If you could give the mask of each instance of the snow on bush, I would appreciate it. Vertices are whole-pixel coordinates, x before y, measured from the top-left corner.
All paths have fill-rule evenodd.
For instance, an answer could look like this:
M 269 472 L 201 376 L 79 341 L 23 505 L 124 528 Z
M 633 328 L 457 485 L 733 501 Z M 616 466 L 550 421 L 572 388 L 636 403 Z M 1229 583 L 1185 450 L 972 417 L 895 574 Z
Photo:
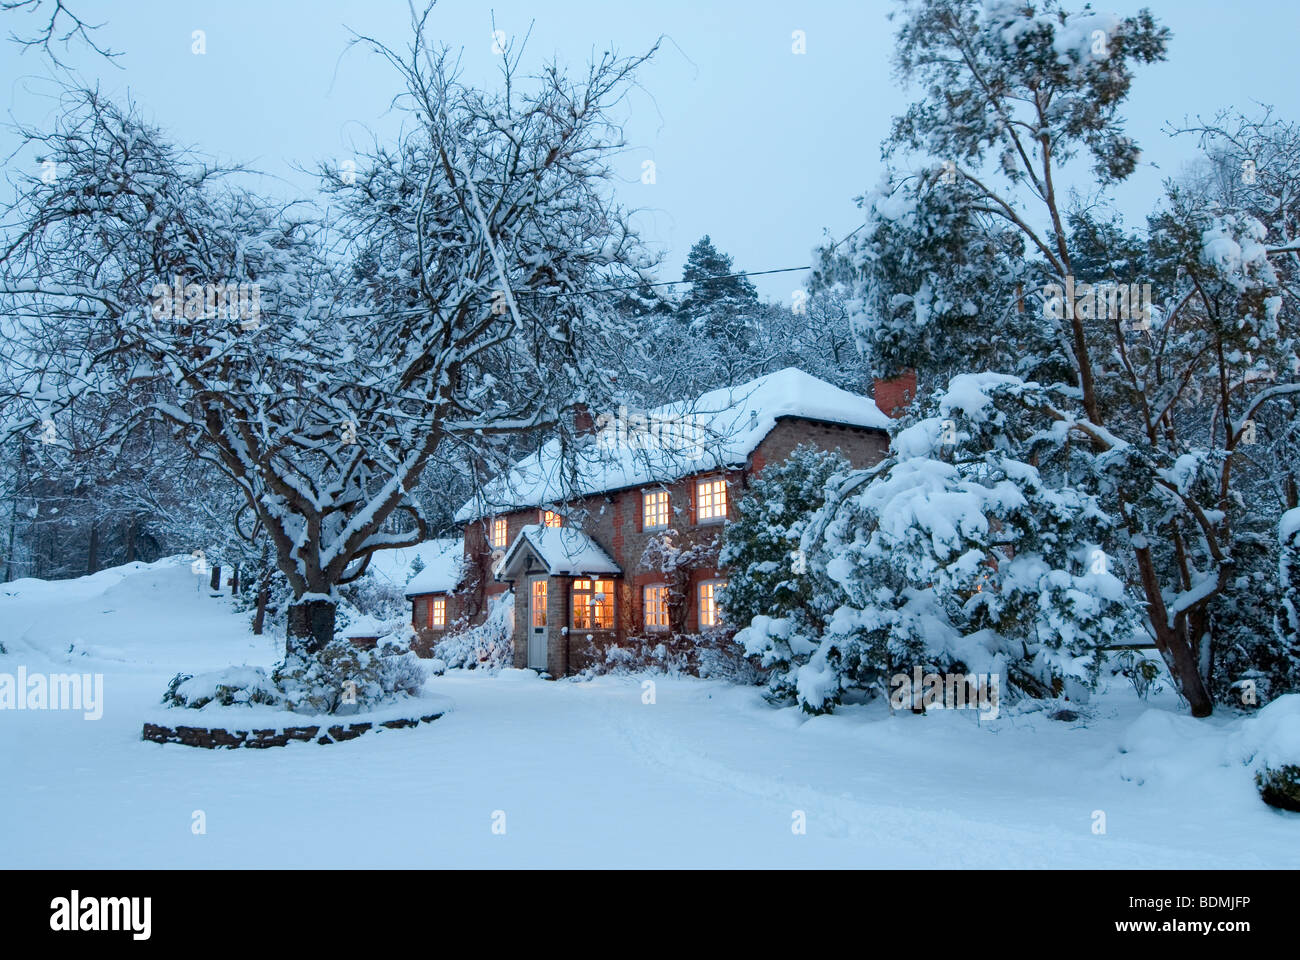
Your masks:
M 585 679 L 602 675 L 652 672 L 675 676 L 692 676 L 704 679 L 719 679 L 741 684 L 763 683 L 767 674 L 736 640 L 730 631 L 719 630 L 700 633 L 662 634 L 629 638 L 621 644 L 597 645 L 589 640 L 588 653 L 591 663 L 578 675 Z
M 283 702 L 282 695 L 263 668 L 244 665 L 193 675 L 179 673 L 171 679 L 162 701 L 166 706 L 199 709 L 214 702 L 221 706 L 250 705 L 280 706 Z
M 456 632 L 439 641 L 433 648 L 434 664 L 441 664 L 442 669 L 482 669 L 494 672 L 513 665 L 513 643 L 514 595 L 512 590 L 489 598 L 489 612 L 483 623 Z M 442 672 L 435 666 L 435 672 Z
M 346 641 L 336 640 L 326 645 L 315 657 L 291 657 L 276 667 L 272 678 L 283 693 L 288 710 L 324 715 L 339 712 L 341 708 L 354 706 L 359 710 L 417 694 L 425 679 L 424 669 L 414 652 L 390 643 L 384 643 L 374 650 L 363 650 Z
M 1300 810 L 1300 694 L 1281 695 L 1255 713 L 1244 715 L 1226 726 L 1214 726 L 1198 720 L 1155 709 L 1148 710 L 1129 727 L 1120 741 L 1120 775 L 1140 784 L 1150 781 L 1191 787 L 1217 767 L 1240 771 L 1244 767 L 1264 802 L 1287 810 Z
M 200 709 L 214 703 L 221 706 L 266 706 L 314 715 L 356 711 L 416 695 L 425 681 L 424 669 L 415 654 L 389 642 L 374 650 L 364 650 L 339 639 L 327 645 L 316 658 L 292 658 L 278 665 L 270 675 L 260 667 L 240 666 L 196 675 L 176 674 L 162 700 L 166 707 Z
M 1233 745 L 1255 772 L 1255 785 L 1265 803 L 1288 810 L 1300 811 L 1300 693 L 1280 696 L 1244 721 Z

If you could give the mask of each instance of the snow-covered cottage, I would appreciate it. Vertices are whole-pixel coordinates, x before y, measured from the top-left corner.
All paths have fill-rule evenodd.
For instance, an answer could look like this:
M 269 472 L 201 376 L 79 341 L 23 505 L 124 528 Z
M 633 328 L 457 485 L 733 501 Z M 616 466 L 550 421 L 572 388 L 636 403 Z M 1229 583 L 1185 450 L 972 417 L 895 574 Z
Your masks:
M 703 548 L 716 539 L 754 475 L 804 442 L 841 453 L 857 467 L 875 463 L 887 453 L 889 416 L 901 412 L 915 393 L 914 375 L 875 383 L 875 400 L 837 388 L 794 367 L 636 415 L 622 410 L 586 420 L 581 431 L 589 440 L 566 460 L 556 439 L 548 442 L 460 508 L 455 519 L 465 527 L 461 562 L 430 565 L 408 584 L 419 653 L 426 656 L 448 631 L 483 622 L 492 597 L 514 589 L 514 664 L 562 676 L 581 670 L 608 645 L 670 629 L 664 570 L 642 561 L 649 543 L 668 534 L 673 551 Z M 696 633 L 726 626 L 716 598 L 728 575 L 717 566 L 695 566 L 686 572 L 685 632 Z

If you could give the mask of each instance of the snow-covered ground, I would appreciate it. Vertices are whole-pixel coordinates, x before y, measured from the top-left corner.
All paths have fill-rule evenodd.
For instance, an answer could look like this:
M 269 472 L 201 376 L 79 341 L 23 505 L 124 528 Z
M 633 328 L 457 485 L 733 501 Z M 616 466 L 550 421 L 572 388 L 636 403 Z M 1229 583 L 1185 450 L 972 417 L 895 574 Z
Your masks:
M 0 584 L 0 670 L 102 672 L 105 707 L 100 721 L 69 711 L 0 711 L 0 753 L 6 764 L 0 794 L 0 867 L 388 867 L 496 866 L 1201 867 L 1300 867 L 1300 815 L 1274 811 L 1260 803 L 1240 756 L 1244 722 L 1238 719 L 1191 720 L 1171 700 L 1148 706 L 1119 688 L 1097 700 L 1075 724 L 1009 712 L 980 728 L 972 711 L 890 716 L 884 706 L 851 707 L 815 720 L 767 706 L 755 691 L 712 682 L 655 678 L 654 704 L 643 703 L 643 677 L 549 682 L 513 670 L 495 678 L 458 672 L 428 681 L 427 691 L 453 699 L 454 711 L 430 725 L 327 746 L 297 744 L 283 749 L 212 751 L 143 742 L 140 733 L 172 674 L 242 663 L 269 665 L 278 653 L 274 640 L 252 637 L 225 598 L 213 598 L 185 564 L 164 562 L 113 569 L 78 581 Z M 194 812 L 202 810 L 207 834 L 192 833 Z M 1095 811 L 1105 812 L 1105 834 L 1094 833 Z M 792 831 L 799 810 L 807 833 Z

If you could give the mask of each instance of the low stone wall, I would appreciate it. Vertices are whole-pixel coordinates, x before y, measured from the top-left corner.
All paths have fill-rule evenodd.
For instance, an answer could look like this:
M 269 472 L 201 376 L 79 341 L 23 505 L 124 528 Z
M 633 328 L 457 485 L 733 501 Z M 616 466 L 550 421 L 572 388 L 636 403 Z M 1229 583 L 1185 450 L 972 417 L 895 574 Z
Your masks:
M 443 713 L 437 713 L 408 719 L 400 718 L 381 721 L 342 723 L 334 725 L 310 725 L 264 729 L 232 730 L 181 725 L 170 727 L 148 722 L 144 722 L 142 739 L 159 743 L 175 743 L 208 749 L 245 747 L 250 748 L 282 747 L 293 741 L 327 744 L 355 739 L 367 732 L 412 727 L 437 720 Z

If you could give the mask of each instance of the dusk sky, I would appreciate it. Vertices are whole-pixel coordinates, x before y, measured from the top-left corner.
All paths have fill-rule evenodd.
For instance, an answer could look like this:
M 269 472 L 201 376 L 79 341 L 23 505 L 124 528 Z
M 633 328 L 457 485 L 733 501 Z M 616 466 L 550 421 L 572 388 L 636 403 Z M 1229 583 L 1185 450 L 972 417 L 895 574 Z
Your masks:
M 861 222 L 853 200 L 880 177 L 880 145 L 892 117 L 910 101 L 892 75 L 893 2 L 707 4 L 674 0 L 614 5 L 586 0 L 556 3 L 442 1 L 433 13 L 434 36 L 462 50 L 466 78 L 489 83 L 500 60 L 493 52 L 492 21 L 509 36 L 521 37 L 533 26 L 523 64 L 533 67 L 552 57 L 576 67 L 611 45 L 624 54 L 645 51 L 662 34 L 665 40 L 625 107 L 628 148 L 618 163 L 623 203 L 642 210 L 638 225 L 664 256 L 663 278 L 677 280 L 689 245 L 706 233 L 745 270 L 803 266 L 826 233 L 838 239 Z M 181 142 L 223 160 L 243 160 L 272 177 L 261 189 L 292 195 L 311 195 L 311 180 L 296 169 L 331 157 L 342 163 L 375 132 L 383 138 L 399 121 L 387 105 L 401 87 L 391 68 L 361 47 L 348 48 L 349 28 L 399 46 L 408 39 L 408 5 L 401 0 L 361 4 L 324 0 L 306 4 L 275 1 L 86 3 L 83 16 L 105 22 L 95 39 L 123 54 L 113 68 L 83 46 L 72 45 L 64 59 L 114 98 L 133 97 L 144 113 Z M 1211 0 L 1148 3 L 1174 34 L 1168 62 L 1140 71 L 1125 114 L 1147 162 L 1116 195 L 1122 211 L 1136 222 L 1152 207 L 1163 177 L 1176 173 L 1196 146 L 1190 138 L 1169 139 L 1162 131 L 1165 123 L 1268 102 L 1285 118 L 1300 117 L 1300 88 L 1291 77 L 1291 47 L 1300 31 L 1300 3 L 1256 0 L 1230 5 Z M 57 109 L 50 68 L 37 54 L 6 44 L 0 70 L 8 118 L 39 124 Z M 761 294 L 787 300 L 802 278 L 790 274 L 757 279 Z M 24 30 L 33 20 L 9 13 L 5 32 Z M 207 54 L 192 54 L 192 32 L 205 30 Z M 800 29 L 806 37 L 806 54 L 792 53 L 792 33 Z M 644 160 L 655 161 L 655 184 L 641 183 Z M 1131 14 L 1140 3 L 1103 4 Z

